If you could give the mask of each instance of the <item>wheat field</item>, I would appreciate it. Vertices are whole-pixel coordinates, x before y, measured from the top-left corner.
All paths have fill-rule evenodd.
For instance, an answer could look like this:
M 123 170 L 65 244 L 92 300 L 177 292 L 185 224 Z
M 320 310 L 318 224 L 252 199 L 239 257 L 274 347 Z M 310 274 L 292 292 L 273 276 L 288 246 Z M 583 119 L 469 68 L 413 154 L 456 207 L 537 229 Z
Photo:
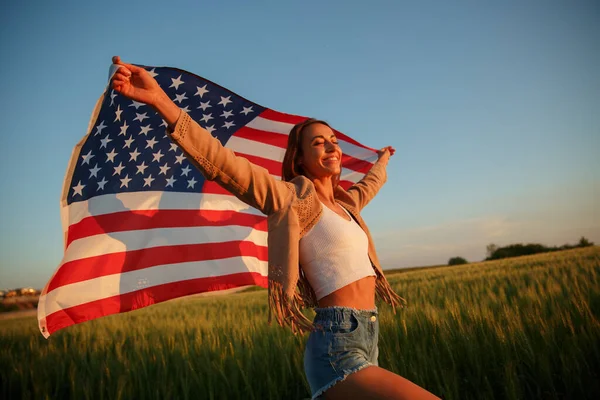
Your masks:
M 600 399 L 600 247 L 582 249 L 452 267 L 432 268 L 396 273 L 388 277 L 396 291 L 408 300 L 410 306 L 394 315 L 388 306 L 381 305 L 380 365 L 401 375 L 445 399 Z M 306 336 L 295 336 L 275 324 L 267 325 L 267 291 L 259 290 L 221 297 L 183 298 L 129 313 L 106 317 L 60 331 L 47 340 L 41 337 L 34 317 L 0 321 L 0 391 L 3 399 L 298 399 L 311 397 L 303 371 L 303 353 Z

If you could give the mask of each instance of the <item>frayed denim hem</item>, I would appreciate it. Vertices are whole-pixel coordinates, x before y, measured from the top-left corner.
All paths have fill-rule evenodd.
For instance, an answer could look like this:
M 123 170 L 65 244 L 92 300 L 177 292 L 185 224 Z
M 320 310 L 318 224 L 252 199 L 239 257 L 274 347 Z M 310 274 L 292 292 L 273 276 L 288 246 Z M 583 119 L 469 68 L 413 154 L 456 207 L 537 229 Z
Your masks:
M 369 362 L 366 362 L 350 370 L 341 377 L 339 377 L 330 382 L 326 385 L 318 390 L 316 392 L 312 397 L 311 400 L 317 400 L 322 396 L 324 392 L 332 387 L 338 383 L 344 381 L 347 377 L 353 373 L 357 372 L 367 367 L 373 366 L 375 365 Z

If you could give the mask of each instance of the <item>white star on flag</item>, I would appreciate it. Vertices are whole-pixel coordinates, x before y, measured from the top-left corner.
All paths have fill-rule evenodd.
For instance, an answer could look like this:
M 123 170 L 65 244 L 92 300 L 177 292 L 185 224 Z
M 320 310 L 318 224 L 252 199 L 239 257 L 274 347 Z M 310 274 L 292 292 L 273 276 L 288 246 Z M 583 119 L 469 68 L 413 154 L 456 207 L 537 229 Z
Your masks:
M 132 161 L 137 162 L 137 158 L 141 153 L 138 152 L 136 147 L 136 149 L 134 149 L 134 152 L 130 152 L 130 160 L 128 161 Z
M 144 178 L 144 187 L 149 186 L 151 186 L 152 182 L 156 179 L 152 178 L 152 175 L 150 175 L 146 178 Z
M 122 171 L 125 167 L 121 164 L 123 163 L 121 161 L 120 164 L 116 167 L 114 167 L 114 171 L 113 176 L 116 175 L 120 176 L 120 175 Z
M 74 195 L 78 195 L 76 194 L 82 195 L 82 192 L 83 188 L 87 185 L 82 185 L 80 180 L 79 183 L 75 186 L 73 187 L 74 193 Z
M 176 90 L 178 90 L 179 86 L 184 83 L 181 79 L 182 75 L 178 75 L 180 76 L 175 79 L 171 78 L 172 82 L 171 86 L 168 88 L 175 87 Z
M 119 104 L 116 111 L 115 112 L 116 117 L 115 118 L 114 122 L 121 121 L 121 115 L 123 111 L 123 110 L 120 109 L 120 104 Z
M 209 92 L 206 88 L 207 85 L 202 86 L 204 87 L 198 87 L 197 85 L 197 93 L 196 91 L 195 96 L 200 96 L 198 97 L 202 98 L 204 94 Z
M 129 138 L 125 140 L 124 144 L 124 148 L 130 148 L 131 144 L 135 141 L 134 140 L 131 135 Z
M 253 112 L 252 107 L 252 106 L 248 107 L 243 107 L 243 110 L 239 113 L 241 113 L 245 115 L 247 115 L 249 113 Z
M 133 179 L 129 178 L 128 179 L 128 175 L 125 176 L 127 177 L 120 179 L 121 183 L 121 186 L 119 187 L 128 187 L 129 182 Z
M 106 153 L 107 157 L 107 161 L 113 162 L 114 164 L 114 159 L 118 153 L 114 151 L 116 150 L 114 149 L 112 149 L 110 153 Z
M 139 107 L 145 106 L 145 104 L 143 103 L 132 100 L 130 105 L 128 106 L 131 107 L 135 107 L 136 111 Z
M 143 175 L 145 173 L 145 169 L 149 167 L 145 165 L 145 162 L 141 162 L 143 163 L 137 166 L 137 173 L 135 174 L 139 174 L 138 173 Z
M 101 181 L 97 182 L 98 186 L 98 190 L 104 190 L 104 188 L 105 184 L 109 181 L 106 181 L 104 177 L 103 177 Z
M 95 156 L 92 154 L 92 150 L 89 150 L 88 154 L 84 155 L 82 155 L 83 161 L 82 160 L 82 165 L 85 164 L 89 164 L 89 161 Z
M 233 102 L 230 100 L 231 96 L 226 96 L 228 97 L 219 96 L 221 97 L 221 101 L 217 104 L 222 105 L 223 105 L 223 107 L 227 106 L 227 104 Z
M 211 108 L 210 101 L 206 101 L 208 102 L 201 102 L 199 107 L 198 108 L 198 109 L 202 109 L 204 112 L 207 108 Z
M 154 153 L 153 154 L 153 161 L 160 162 L 160 160 L 163 156 L 163 155 L 160 149 L 158 152 Z
M 95 135 L 97 135 L 101 134 L 103 129 L 107 127 L 108 126 L 103 123 L 105 122 L 104 120 L 97 126 L 96 127 L 96 131 Z
M 90 172 L 90 178 L 95 177 L 97 178 L 97 173 L 102 169 L 98 167 L 98 164 L 96 164 L 93 168 L 89 170 Z
M 180 95 L 176 95 L 174 101 L 180 103 L 180 105 L 182 101 L 188 99 L 185 95 L 186 95 L 185 91 L 184 93 Z

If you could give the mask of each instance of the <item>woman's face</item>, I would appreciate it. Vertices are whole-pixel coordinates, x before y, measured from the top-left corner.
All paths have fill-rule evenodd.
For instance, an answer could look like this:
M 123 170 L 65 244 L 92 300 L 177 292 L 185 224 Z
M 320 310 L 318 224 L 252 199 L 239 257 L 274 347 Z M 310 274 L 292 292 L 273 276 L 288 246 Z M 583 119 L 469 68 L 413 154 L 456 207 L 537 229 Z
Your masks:
M 331 128 L 325 125 L 318 123 L 314 123 L 305 128 L 302 133 L 302 155 L 299 159 L 300 164 L 309 178 L 320 178 L 339 175 L 341 171 L 341 167 L 342 151 L 337 143 L 337 139 Z

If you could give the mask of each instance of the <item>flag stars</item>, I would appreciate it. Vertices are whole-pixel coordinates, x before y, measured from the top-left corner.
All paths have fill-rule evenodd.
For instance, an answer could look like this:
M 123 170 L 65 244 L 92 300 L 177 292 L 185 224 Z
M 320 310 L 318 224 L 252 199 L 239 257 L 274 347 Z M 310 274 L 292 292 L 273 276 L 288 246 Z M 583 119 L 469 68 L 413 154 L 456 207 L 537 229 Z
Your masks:
M 176 155 L 176 159 L 175 163 L 178 164 L 182 164 L 182 163 L 185 159 L 185 155 L 181 154 L 177 156 Z
M 155 68 L 152 68 L 154 69 L 148 71 L 148 72 L 150 75 L 151 76 L 154 78 L 159 75 L 155 72 Z
M 118 136 L 125 135 L 126 135 L 127 130 L 129 126 L 127 124 L 125 120 L 123 124 L 120 128 L 120 132 Z
M 175 79 L 171 78 L 172 82 L 172 84 L 168 88 L 175 87 L 176 90 L 178 90 L 179 86 L 185 82 L 181 80 L 182 75 L 181 75 Z
M 107 161 L 113 162 L 114 164 L 114 159 L 118 153 L 113 149 L 110 153 L 106 153 L 107 159 Z
M 82 192 L 83 188 L 87 185 L 82 185 L 81 182 L 80 180 L 79 183 L 75 186 L 71 188 L 74 190 L 73 196 L 77 195 L 78 194 L 82 196 L 83 196 Z
M 136 165 L 137 171 L 136 175 L 137 174 L 142 174 L 142 176 L 145 172 L 145 169 L 149 167 L 145 165 L 145 162 L 141 162 L 143 163 L 137 166 Z
M 125 140 L 124 144 L 124 148 L 130 148 L 131 144 L 135 141 L 134 140 L 131 135 L 129 138 Z
M 153 161 L 160 162 L 160 159 L 164 156 L 159 148 L 159 151 L 155 153 L 153 153 Z
M 197 91 L 194 96 L 199 96 L 200 98 L 204 97 L 202 96 L 210 91 L 206 89 L 207 85 L 206 84 L 202 87 L 198 87 L 197 85 Z
M 132 100 L 132 103 L 128 106 L 131 107 L 135 107 L 136 111 L 137 110 L 142 106 L 145 106 L 145 104 L 143 103 Z
M 243 115 L 248 115 L 248 113 L 254 112 L 252 108 L 252 106 L 248 107 L 243 107 L 243 110 L 239 113 L 245 114 Z
M 148 125 L 140 127 L 140 131 L 139 135 L 146 135 L 150 132 L 149 131 L 153 130 L 153 128 L 151 128 L 151 125 Z
M 182 167 L 181 174 L 181 176 L 187 176 L 188 174 L 191 170 L 192 169 L 188 166 L 190 165 L 186 165 L 183 169 Z
M 203 109 L 201 110 L 206 111 L 206 109 L 211 107 L 210 102 L 211 101 L 207 101 L 205 102 L 201 102 L 199 107 L 197 108 L 199 109 Z
M 146 186 L 150 187 L 152 183 L 155 179 L 151 176 L 153 175 L 149 175 L 148 177 L 144 178 L 144 183 L 143 187 L 147 187 Z
M 111 92 L 110 98 L 111 96 L 111 101 L 110 106 L 113 106 L 114 104 L 114 100 L 117 95 L 113 89 Z
M 171 177 L 167 179 L 166 187 L 170 187 L 168 186 L 175 187 L 173 186 L 176 181 L 176 179 L 171 176 Z
M 188 188 L 194 188 L 194 187 L 197 182 L 192 176 L 192 179 L 187 181 L 188 183 L 187 189 Z
M 181 110 L 187 113 L 188 113 L 190 112 L 189 107 L 190 106 L 186 106 L 183 108 L 181 108 Z
M 97 178 L 97 174 L 101 169 L 100 167 L 99 169 L 97 162 L 95 166 L 95 167 L 89 170 L 90 174 L 90 178 L 94 177 Z
M 121 115 L 123 111 L 123 110 L 120 109 L 120 105 L 119 104 L 116 111 L 115 112 L 115 116 L 116 114 L 115 120 L 113 122 L 121 121 Z
M 160 126 L 162 127 L 165 126 L 163 127 L 168 127 L 168 123 L 164 120 L 163 119 Z
M 143 113 L 143 114 L 136 113 L 136 118 L 135 116 L 134 121 L 138 121 L 142 122 L 145 120 L 143 119 L 148 119 L 147 113 Z
M 232 116 L 233 114 L 234 113 L 230 110 L 226 110 L 228 111 L 224 111 L 221 115 L 221 117 L 224 117 L 226 119 Z
M 166 177 L 167 172 L 170 168 L 166 162 L 164 166 L 159 167 L 160 171 L 159 175 L 162 174 L 164 174 Z
M 205 127 L 205 128 L 208 132 L 212 134 L 216 129 L 213 123 L 213 125 Z
M 157 144 L 159 142 L 152 138 L 151 139 L 146 141 L 147 143 L 146 148 L 149 148 L 153 150 L 153 146 Z
M 106 181 L 104 177 L 103 177 L 101 181 L 97 182 L 98 186 L 98 187 L 97 191 L 104 190 L 104 187 L 106 183 L 108 183 L 108 181 Z
M 170 143 L 170 147 L 169 151 L 173 151 L 176 152 L 178 148 L 178 145 L 175 143 Z
M 218 104 L 223 106 L 224 107 L 228 106 L 226 105 L 232 102 L 230 99 L 231 96 L 227 96 L 227 97 L 220 96 L 221 100 Z
M 184 95 L 186 95 L 185 91 L 182 95 L 176 94 L 174 101 L 180 103 L 180 105 L 183 100 L 187 100 L 188 98 Z
M 141 153 L 138 152 L 137 149 L 134 149 L 134 151 L 129 153 L 130 155 L 130 160 L 128 161 L 132 161 L 137 162 L 137 158 Z
M 125 176 L 127 177 L 120 179 L 121 183 L 120 188 L 124 188 L 122 187 L 128 188 L 128 185 L 129 183 L 132 179 L 128 177 L 128 175 Z
M 120 176 L 120 173 L 121 175 L 123 169 L 125 168 L 122 164 L 122 162 L 120 162 L 120 164 L 116 167 L 114 167 L 114 171 L 113 176 L 116 175 Z
M 101 134 L 103 129 L 107 127 L 108 126 L 104 124 L 105 121 L 103 120 L 96 128 L 95 136 Z
M 108 144 L 108 143 L 112 141 L 112 139 L 109 139 L 109 135 L 108 135 L 103 139 L 101 139 L 101 143 L 100 148 L 106 148 Z
M 226 121 L 224 125 L 223 124 L 223 128 L 227 128 L 227 129 L 235 125 L 233 121 Z
M 201 121 L 203 121 L 207 123 L 208 123 L 210 119 L 213 119 L 212 114 L 203 114 L 203 118 L 202 116 Z
M 92 151 L 91 149 L 88 153 L 88 154 L 82 156 L 83 162 L 82 160 L 82 165 L 84 164 L 88 164 L 88 166 L 90 161 L 94 156 L 92 153 L 91 155 Z

